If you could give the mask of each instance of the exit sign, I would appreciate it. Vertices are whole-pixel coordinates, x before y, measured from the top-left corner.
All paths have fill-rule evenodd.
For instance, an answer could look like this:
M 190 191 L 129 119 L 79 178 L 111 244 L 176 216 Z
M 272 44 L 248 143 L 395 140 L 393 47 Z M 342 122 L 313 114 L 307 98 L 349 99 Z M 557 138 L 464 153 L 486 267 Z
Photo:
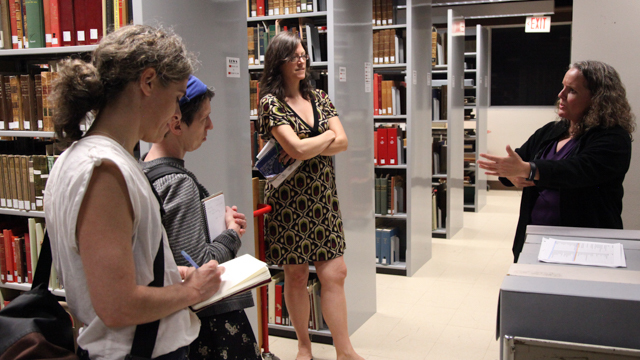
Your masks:
M 527 17 L 525 24 L 525 32 L 550 32 L 551 18 L 549 15 L 544 17 Z

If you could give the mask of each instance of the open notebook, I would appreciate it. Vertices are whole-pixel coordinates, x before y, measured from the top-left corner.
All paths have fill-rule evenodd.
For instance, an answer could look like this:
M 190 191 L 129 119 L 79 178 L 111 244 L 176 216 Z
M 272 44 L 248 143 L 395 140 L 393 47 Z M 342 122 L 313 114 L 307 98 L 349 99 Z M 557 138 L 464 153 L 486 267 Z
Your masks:
M 221 276 L 222 282 L 221 287 L 213 296 L 206 300 L 189 307 L 195 312 L 199 311 L 214 303 L 234 295 L 268 284 L 271 280 L 271 276 L 267 264 L 257 259 L 250 255 L 246 254 L 221 264 L 225 269 L 225 273 Z

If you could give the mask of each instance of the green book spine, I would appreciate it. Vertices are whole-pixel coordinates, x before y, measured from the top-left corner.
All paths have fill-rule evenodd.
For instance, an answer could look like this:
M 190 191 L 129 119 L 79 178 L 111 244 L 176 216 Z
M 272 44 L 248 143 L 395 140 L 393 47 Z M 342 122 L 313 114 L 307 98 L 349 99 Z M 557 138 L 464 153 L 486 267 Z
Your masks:
M 28 33 L 29 48 L 39 48 L 46 47 L 44 29 L 44 25 L 43 0 L 25 0 L 24 5 L 25 3 L 26 20 L 27 24 L 26 28 Z

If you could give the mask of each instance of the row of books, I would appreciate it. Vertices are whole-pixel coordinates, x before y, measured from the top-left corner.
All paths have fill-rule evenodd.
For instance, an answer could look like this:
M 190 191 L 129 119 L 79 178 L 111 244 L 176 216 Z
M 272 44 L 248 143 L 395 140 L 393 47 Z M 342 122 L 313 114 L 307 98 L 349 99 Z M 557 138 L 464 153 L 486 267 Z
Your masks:
M 432 167 L 433 174 L 447 174 L 447 139 L 440 139 L 434 136 L 432 146 L 432 154 L 433 158 Z
M 325 60 L 326 41 L 321 41 L 320 31 L 327 28 L 323 26 L 319 28 L 314 24 L 312 20 L 304 18 L 299 18 L 296 26 L 282 26 L 278 24 L 271 24 L 267 26 L 260 24 L 247 28 L 248 54 L 249 65 L 264 65 L 264 57 L 271 39 L 282 31 L 290 31 L 298 36 L 306 46 L 309 52 L 311 62 L 317 62 Z
M 2 32 L 2 47 L 8 49 L 37 48 L 97 44 L 104 34 L 132 22 L 132 0 L 1 0 L 0 5 L 0 20 Z
M 380 115 L 389 116 L 406 114 L 406 84 L 404 81 L 384 80 L 381 74 L 374 73 L 373 89 L 374 101 L 374 115 Z
M 387 29 L 385 30 L 374 30 L 373 35 L 373 58 L 374 64 L 401 64 L 405 63 L 404 35 L 406 31 L 402 30 L 403 35 L 399 36 L 394 29 Z
M 326 11 L 326 0 L 247 0 L 247 17 L 273 16 L 295 14 L 302 14 L 317 11 Z
M 272 324 L 291 326 L 291 323 L 285 300 L 284 291 L 285 284 L 284 277 L 284 272 L 280 272 L 273 276 L 271 281 L 268 285 L 267 291 L 268 305 L 268 322 Z M 318 279 L 308 279 L 307 290 L 309 297 L 310 306 L 309 323 L 309 329 L 318 330 L 327 328 L 322 315 L 320 293 L 321 295 L 321 286 Z
M 406 200 L 405 181 L 404 176 L 385 174 L 375 178 L 375 213 L 381 215 L 394 215 L 402 213 L 406 213 Z
M 441 229 L 446 228 L 446 213 L 447 215 L 446 196 L 447 186 L 446 179 L 440 179 L 438 185 L 432 187 L 432 230 Z
M 32 283 L 34 274 L 41 245 L 44 238 L 44 224 L 41 219 L 28 218 L 28 229 L 14 228 L 16 229 L 4 228 L 0 234 L 0 281 L 3 283 Z
M 26 211 L 43 211 L 43 199 L 46 182 L 57 156 L 34 155 L 30 156 L 18 155 L 0 155 L 0 207 Z
M 432 27 L 432 66 L 439 66 L 446 65 L 446 31 L 442 33 L 437 31 L 436 27 Z
M 52 118 L 53 114 L 53 109 L 48 99 L 49 95 L 52 90 L 52 84 L 58 76 L 57 72 L 44 71 L 33 75 L 28 74 L 12 75 L 0 74 L 0 130 L 52 131 L 54 131 L 54 127 Z M 44 64 L 41 66 L 49 66 Z
M 374 148 L 374 165 L 378 166 L 395 165 L 401 165 L 406 164 L 406 143 L 404 124 L 394 124 L 390 125 L 382 124 L 374 130 L 374 139 L 375 143 Z
M 264 146 L 265 142 L 259 134 L 258 131 L 258 120 L 251 120 L 250 123 L 251 145 L 251 158 L 252 167 L 254 167 L 257 156 Z
M 394 0 L 373 0 L 373 11 L 372 24 L 375 26 L 395 25 L 394 16 L 395 8 L 393 4 Z
M 377 227 L 375 231 L 376 235 L 376 264 L 387 265 L 397 264 L 400 260 L 400 242 L 399 229 L 396 227 Z
M 439 88 L 432 88 L 432 120 L 436 121 L 443 120 L 447 120 L 447 108 L 448 94 L 447 96 L 448 86 L 444 85 Z

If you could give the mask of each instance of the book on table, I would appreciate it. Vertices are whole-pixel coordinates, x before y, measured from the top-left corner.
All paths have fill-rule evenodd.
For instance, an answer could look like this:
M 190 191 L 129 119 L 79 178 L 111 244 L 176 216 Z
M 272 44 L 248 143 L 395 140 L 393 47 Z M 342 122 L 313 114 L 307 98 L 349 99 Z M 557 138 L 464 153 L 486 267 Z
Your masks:
M 271 276 L 267 264 L 257 259 L 250 255 L 246 254 L 235 258 L 219 265 L 225 268 L 225 270 L 221 277 L 222 282 L 219 290 L 213 296 L 206 300 L 189 307 L 196 312 L 201 310 L 221 300 L 267 284 L 271 281 Z
M 291 176 L 300 165 L 303 160 L 297 160 L 288 166 L 281 163 L 279 157 L 282 151 L 282 147 L 273 139 L 270 139 L 264 146 L 257 156 L 257 160 L 255 164 L 256 169 L 267 179 L 272 186 L 277 187 Z

